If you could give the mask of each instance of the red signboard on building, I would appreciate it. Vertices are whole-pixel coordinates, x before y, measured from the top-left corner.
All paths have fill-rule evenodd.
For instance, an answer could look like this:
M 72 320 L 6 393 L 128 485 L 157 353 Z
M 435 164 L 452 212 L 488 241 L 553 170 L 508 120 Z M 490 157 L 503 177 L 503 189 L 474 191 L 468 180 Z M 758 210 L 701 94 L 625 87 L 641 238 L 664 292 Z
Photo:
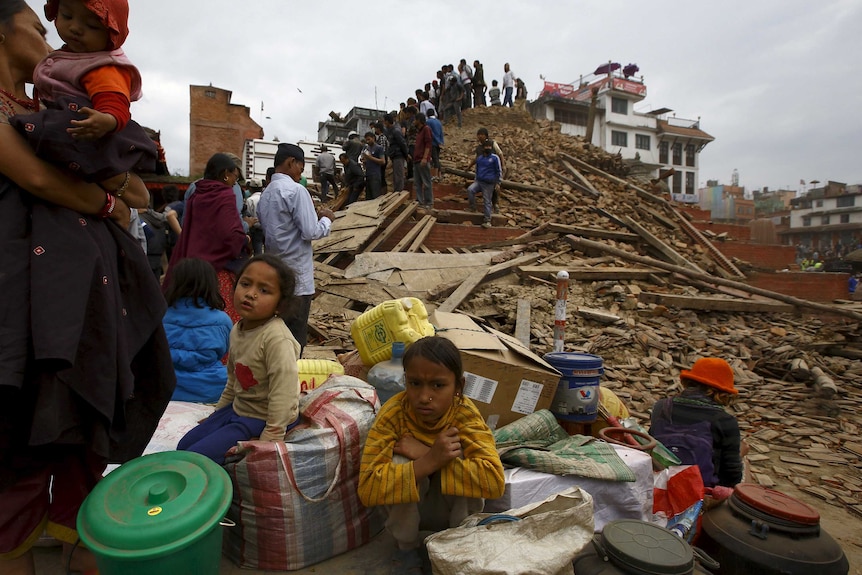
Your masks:
M 646 87 L 643 83 L 621 78 L 611 77 L 602 77 L 602 78 L 588 85 L 578 88 L 573 84 L 563 84 L 544 81 L 544 85 L 541 96 L 550 96 L 581 101 L 590 100 L 592 88 L 597 88 L 598 92 L 608 87 L 617 90 L 646 97 Z

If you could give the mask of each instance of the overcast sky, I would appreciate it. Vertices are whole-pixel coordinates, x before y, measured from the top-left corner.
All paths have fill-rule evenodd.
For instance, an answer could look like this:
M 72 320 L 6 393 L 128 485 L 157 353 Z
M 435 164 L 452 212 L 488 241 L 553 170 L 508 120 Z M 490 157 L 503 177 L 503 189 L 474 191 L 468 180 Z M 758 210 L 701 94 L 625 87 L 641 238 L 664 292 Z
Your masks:
M 496 1 L 442 1 L 428 3 L 267 0 L 131 0 L 130 34 L 123 48 L 142 73 L 145 96 L 131 107 L 134 120 L 160 132 L 171 172 L 189 173 L 189 85 L 211 85 L 233 91 L 232 103 L 249 106 L 252 118 L 263 126 L 268 139 L 276 135 L 280 141 L 316 140 L 317 126 L 333 110 L 344 115 L 353 106 L 392 109 L 431 79 L 441 64 L 477 59 L 484 63 L 486 80 L 500 79 L 505 61 L 525 81 L 531 101 L 541 89 L 540 73 L 549 81 L 571 84 L 606 61 L 637 64 L 648 88 L 647 98 L 634 109 L 641 112 L 665 106 L 682 118 L 701 119 L 701 128 L 716 138 L 700 155 L 700 185 L 713 178 L 729 185 L 734 168 L 747 189 L 790 187 L 797 190 L 801 179 L 862 184 L 859 137 L 862 124 L 862 67 L 859 63 L 862 4 L 859 0 L 728 0 L 705 2 L 685 0 Z M 56 48 L 62 44 L 50 24 L 49 42 Z M 42 16 L 42 2 L 27 1 Z

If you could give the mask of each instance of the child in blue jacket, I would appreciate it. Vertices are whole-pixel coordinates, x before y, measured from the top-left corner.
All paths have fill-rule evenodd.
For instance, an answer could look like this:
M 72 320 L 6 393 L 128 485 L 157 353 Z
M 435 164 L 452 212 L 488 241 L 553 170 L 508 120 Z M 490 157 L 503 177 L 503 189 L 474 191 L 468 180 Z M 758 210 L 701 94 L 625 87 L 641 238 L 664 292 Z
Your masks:
M 499 157 L 493 153 L 493 141 L 485 140 L 483 144 L 482 153 L 476 160 L 476 179 L 468 188 L 468 197 L 471 210 L 475 210 L 476 206 L 475 199 L 475 194 L 480 191 L 482 192 L 484 208 L 484 220 L 482 225 L 485 229 L 491 227 L 492 202 L 494 189 L 501 179 L 502 175 L 502 169 Z
M 212 264 L 197 258 L 185 258 L 175 266 L 165 296 L 169 306 L 163 321 L 178 382 L 171 400 L 205 403 L 214 403 L 218 401 L 227 381 L 227 370 L 221 360 L 228 351 L 230 334 L 233 324 L 230 318 L 224 310 L 225 304 L 220 294 L 217 276 Z

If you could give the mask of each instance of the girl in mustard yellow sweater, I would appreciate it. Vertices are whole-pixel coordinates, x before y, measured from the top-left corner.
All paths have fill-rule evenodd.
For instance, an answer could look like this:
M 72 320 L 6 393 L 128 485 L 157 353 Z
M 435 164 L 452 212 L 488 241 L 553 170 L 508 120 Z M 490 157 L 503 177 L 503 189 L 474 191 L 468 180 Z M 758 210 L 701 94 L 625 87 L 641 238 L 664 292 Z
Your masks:
M 448 515 L 448 526 L 457 526 L 468 515 L 482 510 L 485 498 L 497 498 L 503 494 L 505 484 L 502 465 L 496 450 L 493 435 L 472 401 L 463 396 L 464 378 L 460 352 L 450 340 L 439 337 L 426 337 L 410 345 L 403 358 L 406 390 L 392 397 L 382 408 L 366 440 L 360 469 L 359 496 L 365 506 L 384 505 L 387 516 L 386 527 L 396 540 L 401 551 L 396 561 L 402 564 L 406 573 L 419 566 L 420 524 L 430 510 L 422 505 L 433 500 L 434 511 L 444 510 Z

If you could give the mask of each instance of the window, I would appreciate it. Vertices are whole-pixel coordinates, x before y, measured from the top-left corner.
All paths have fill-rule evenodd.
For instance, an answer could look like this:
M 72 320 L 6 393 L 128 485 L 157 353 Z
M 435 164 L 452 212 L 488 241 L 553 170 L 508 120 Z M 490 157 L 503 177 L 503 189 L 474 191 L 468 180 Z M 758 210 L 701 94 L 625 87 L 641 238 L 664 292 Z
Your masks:
M 648 135 L 636 134 L 635 147 L 642 150 L 651 150 L 651 137 Z
M 677 143 L 673 145 L 673 165 L 682 165 L 682 144 Z
M 826 215 L 821 217 L 821 225 L 828 225 L 830 222 L 830 216 Z
M 844 224 L 849 223 L 850 223 L 850 215 L 848 214 L 841 214 L 840 217 L 840 223 Z
M 612 106 L 611 107 L 613 113 L 625 114 L 626 116 L 628 113 L 628 101 L 625 99 L 616 97 L 612 97 L 611 102 Z
M 668 142 L 661 142 L 659 146 L 659 162 L 662 164 L 668 164 L 669 152 L 669 146 Z
M 854 205 L 855 196 L 839 196 L 836 201 L 836 206 L 840 208 L 843 207 L 853 207 Z
M 811 224 L 811 218 L 809 217 L 803 217 L 802 219 L 802 223 L 804 227 L 809 227 Z
M 695 193 L 695 176 L 694 172 L 685 172 L 685 193 L 691 195 Z
M 215 98 L 216 96 L 216 92 L 213 90 L 206 90 L 204 94 L 205 94 L 205 97 L 211 98 Z
M 823 200 L 821 199 L 815 201 L 815 207 L 823 207 Z
M 569 110 L 554 108 L 554 121 L 564 124 L 567 124 L 579 126 L 587 126 L 588 114 Z
M 695 167 L 695 147 L 692 143 L 685 146 L 685 165 L 691 167 Z
M 612 131 L 611 136 L 612 134 L 612 146 L 627 147 L 627 133 L 619 131 Z
M 674 194 L 678 194 L 682 193 L 682 173 L 678 172 L 672 176 L 673 180 L 672 191 Z

